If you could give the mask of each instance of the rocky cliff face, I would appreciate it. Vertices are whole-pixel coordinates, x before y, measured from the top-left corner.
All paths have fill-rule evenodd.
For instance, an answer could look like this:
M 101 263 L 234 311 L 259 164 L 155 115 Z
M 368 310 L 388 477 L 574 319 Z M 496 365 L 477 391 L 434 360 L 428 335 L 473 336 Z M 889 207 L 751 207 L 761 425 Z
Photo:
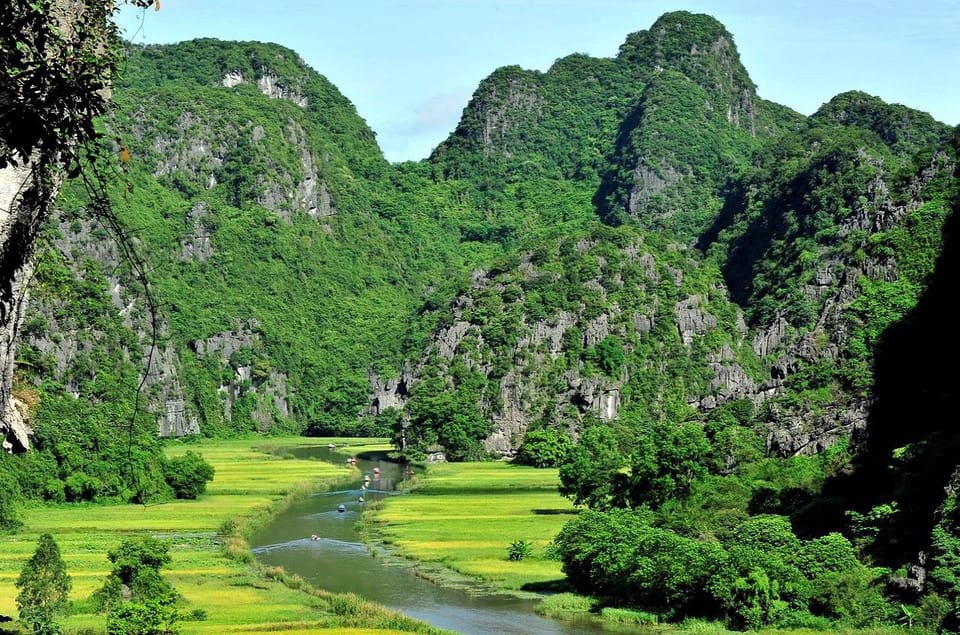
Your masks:
M 544 98 L 541 94 L 539 78 L 538 74 L 522 70 L 517 67 L 507 67 L 499 70 L 481 84 L 468 107 L 468 112 L 479 119 L 479 125 L 471 125 L 469 118 L 461 124 L 461 128 L 465 133 L 479 135 L 476 139 L 485 155 L 499 154 L 506 158 L 511 158 L 511 148 L 505 141 L 525 125 L 535 125 L 542 109 Z
M 183 104 L 175 121 L 161 121 L 153 113 L 170 111 L 142 104 L 133 114 L 132 132 L 135 141 L 140 147 L 149 148 L 147 155 L 153 164 L 152 175 L 162 182 L 174 184 L 179 188 L 198 193 L 225 183 L 235 204 L 249 201 L 273 211 L 281 218 L 289 222 L 291 214 L 304 213 L 318 219 L 336 214 L 337 209 L 322 171 L 327 162 L 316 157 L 310 146 L 309 136 L 301 124 L 291 118 L 281 127 L 268 130 L 258 125 L 253 126 L 225 111 L 210 112 L 207 105 L 201 102 Z M 283 165 L 268 157 L 273 157 L 270 146 L 283 148 L 288 160 Z M 250 160 L 249 155 L 258 155 L 253 162 L 257 171 L 241 178 L 238 174 Z
M 654 77 L 666 70 L 679 71 L 711 96 L 707 108 L 720 112 L 731 125 L 747 130 L 751 135 L 756 134 L 756 88 L 742 64 L 732 36 L 721 23 L 707 15 L 678 11 L 664 14 L 647 30 L 629 35 L 619 51 L 618 58 L 634 67 L 638 76 Z
M 29 447 L 28 411 L 25 404 L 14 394 L 13 375 L 18 336 L 27 297 L 25 281 L 29 280 L 32 269 L 29 258 L 36 233 L 35 227 L 42 216 L 46 205 L 37 198 L 52 196 L 53 192 L 45 192 L 31 174 L 29 165 L 21 166 L 10 166 L 0 169 L 0 261 L 0 433 L 3 449 L 7 451 L 22 451 Z
M 436 332 L 403 390 L 416 395 L 418 382 L 440 374 L 455 388 L 460 366 L 480 375 L 488 386 L 478 406 L 493 421 L 493 431 L 485 441 L 486 450 L 498 455 L 513 454 L 531 423 L 548 421 L 564 426 L 574 438 L 586 415 L 612 422 L 622 415 L 622 407 L 652 398 L 667 385 L 678 364 L 696 368 L 702 384 L 691 377 L 686 395 L 692 405 L 708 409 L 732 399 L 756 397 L 759 378 L 750 377 L 740 361 L 751 353 L 742 318 L 734 320 L 734 328 L 720 324 L 713 310 L 736 315 L 718 287 L 704 287 L 696 263 L 676 244 L 664 254 L 625 237 L 623 246 L 614 250 L 606 241 L 582 239 L 560 248 L 562 264 L 527 253 L 514 271 L 495 273 L 475 272 L 470 289 L 456 300 L 447 324 Z M 553 311 L 543 305 L 543 298 L 569 298 Z M 389 397 L 393 404 L 406 401 L 395 391 Z M 642 406 L 657 409 L 654 402 Z
M 601 216 L 611 223 L 636 222 L 647 227 L 669 227 L 686 237 L 705 228 L 720 206 L 720 191 L 726 178 L 745 165 L 759 139 L 777 132 L 785 122 L 772 115 L 768 105 L 756 96 L 755 87 L 740 59 L 731 35 L 711 16 L 676 11 L 663 16 L 648 30 L 631 34 L 621 48 L 616 61 L 627 67 L 642 84 L 642 90 L 631 111 L 623 118 L 596 198 Z

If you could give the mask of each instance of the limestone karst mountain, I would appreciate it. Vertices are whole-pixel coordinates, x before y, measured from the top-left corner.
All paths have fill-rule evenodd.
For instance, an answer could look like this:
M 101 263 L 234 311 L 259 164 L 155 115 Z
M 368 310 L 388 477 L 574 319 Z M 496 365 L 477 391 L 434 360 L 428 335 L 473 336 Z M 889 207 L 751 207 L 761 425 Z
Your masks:
M 574 443 L 588 430 L 604 428 L 614 440 L 608 457 L 629 466 L 643 446 L 636 441 L 665 423 L 697 425 L 712 447 L 709 472 L 718 479 L 748 464 L 848 447 L 906 499 L 903 473 L 889 474 L 891 456 L 923 475 L 931 496 L 916 508 L 929 516 L 909 529 L 911 549 L 930 547 L 934 513 L 957 467 L 931 450 L 924 440 L 901 432 L 876 406 L 889 400 L 890 354 L 920 366 L 938 351 L 911 356 L 906 337 L 936 349 L 938 342 L 921 333 L 932 281 L 948 279 L 944 229 L 957 205 L 958 134 L 921 112 L 854 91 L 838 95 L 809 118 L 761 98 L 738 56 L 733 35 L 711 16 L 675 11 L 627 37 L 615 58 L 563 57 L 546 72 L 500 67 L 478 86 L 457 127 L 426 161 L 390 165 L 348 98 L 289 49 L 272 44 L 199 40 L 166 46 L 130 47 L 122 78 L 115 86 L 116 111 L 101 122 L 132 156 L 111 181 L 112 201 L 150 275 L 149 303 L 122 251 L 89 214 L 89 203 L 76 183 L 65 187 L 36 259 L 31 298 L 18 333 L 17 389 L 28 398 L 40 476 L 56 477 L 111 440 L 111 425 L 136 410 L 139 434 L 219 436 L 272 431 L 393 436 L 409 456 L 444 455 L 450 460 L 514 456 L 532 430 Z M 751 498 L 752 511 L 796 514 L 798 523 L 834 522 L 847 508 L 810 506 L 810 483 Z M 880 529 L 879 554 L 893 553 L 899 518 Z M 79 467 L 106 480 L 110 463 L 91 460 Z M 856 503 L 863 519 L 885 501 L 865 496 Z M 912 384 L 895 411 L 908 415 L 904 401 L 927 394 Z M 932 433 L 954 448 L 951 431 L 937 427 Z M 142 379 L 145 411 L 132 405 Z M 936 400 L 948 401 L 951 390 L 937 383 Z M 839 478 L 837 492 L 857 489 Z

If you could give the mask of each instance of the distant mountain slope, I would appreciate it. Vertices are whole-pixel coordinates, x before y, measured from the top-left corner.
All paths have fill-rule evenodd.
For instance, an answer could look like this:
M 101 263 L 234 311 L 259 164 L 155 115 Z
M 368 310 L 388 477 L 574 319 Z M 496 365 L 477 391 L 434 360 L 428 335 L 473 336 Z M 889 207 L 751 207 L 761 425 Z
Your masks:
M 500 68 L 480 84 L 454 133 L 436 149 L 429 160 L 449 176 L 468 178 L 485 191 L 515 179 L 568 178 L 593 191 L 597 214 L 613 225 L 629 219 L 645 227 L 671 229 L 690 239 L 705 228 L 720 207 L 721 188 L 746 165 L 759 140 L 798 126 L 803 118 L 789 109 L 757 98 L 754 85 L 740 62 L 732 36 L 713 17 L 681 11 L 663 15 L 649 30 L 630 34 L 614 59 L 597 59 L 578 54 L 559 59 L 545 74 L 516 67 Z
M 334 158 L 346 161 L 352 171 L 362 178 L 372 178 L 381 173 L 386 165 L 373 132 L 358 115 L 352 103 L 323 76 L 307 66 L 296 52 L 278 45 L 255 42 L 228 43 L 212 39 L 198 39 L 172 45 L 156 46 L 131 46 L 124 70 L 117 85 L 120 104 L 132 104 L 142 91 L 151 92 L 168 85 L 209 95 L 208 89 L 218 87 L 254 88 L 268 97 L 290 102 L 302 109 L 306 120 L 313 124 L 310 142 L 319 145 Z

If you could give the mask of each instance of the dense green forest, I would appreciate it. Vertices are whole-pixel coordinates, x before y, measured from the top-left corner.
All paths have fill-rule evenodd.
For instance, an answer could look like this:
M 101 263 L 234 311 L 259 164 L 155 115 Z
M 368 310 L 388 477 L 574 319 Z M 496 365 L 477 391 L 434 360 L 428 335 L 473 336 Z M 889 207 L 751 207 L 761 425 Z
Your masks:
M 31 408 L 32 450 L 0 457 L 0 473 L 17 486 L 0 492 L 0 520 L 12 527 L 21 501 L 144 501 L 180 496 L 206 476 L 197 461 L 171 465 L 158 458 L 162 437 L 287 433 L 391 436 L 407 458 L 502 459 L 560 468 L 561 491 L 584 509 L 558 536 L 554 549 L 573 588 L 609 603 L 653 612 L 668 619 L 705 616 L 742 630 L 771 625 L 826 629 L 908 621 L 925 632 L 960 631 L 960 527 L 957 520 L 958 441 L 948 406 L 956 388 L 941 364 L 956 347 L 946 306 L 956 281 L 959 133 L 921 112 L 856 91 L 837 95 L 809 118 L 759 97 L 729 32 L 710 16 L 675 11 L 627 37 L 615 58 L 563 57 L 545 72 L 500 67 L 478 86 L 457 127 L 425 161 L 388 164 L 351 102 L 292 51 L 274 44 L 198 40 L 165 46 L 129 46 L 114 92 L 115 110 L 98 122 L 112 165 L 102 165 L 113 210 L 130 242 L 111 241 L 112 219 L 98 212 L 82 179 L 66 184 L 57 202 L 57 219 L 45 228 L 18 348 L 17 393 Z

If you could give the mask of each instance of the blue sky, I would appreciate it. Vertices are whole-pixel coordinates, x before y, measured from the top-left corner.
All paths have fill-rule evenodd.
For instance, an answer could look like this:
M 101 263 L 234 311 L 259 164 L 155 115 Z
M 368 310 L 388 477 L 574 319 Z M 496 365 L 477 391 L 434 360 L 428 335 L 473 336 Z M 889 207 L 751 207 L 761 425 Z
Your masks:
M 960 124 L 960 0 L 588 0 L 162 0 L 160 12 L 123 9 L 117 19 L 125 38 L 138 43 L 168 43 L 199 37 L 277 42 L 297 51 L 308 65 L 335 84 L 372 128 L 389 161 L 424 159 L 454 128 L 476 85 L 497 67 L 512 64 L 545 71 L 556 59 L 575 52 L 611 58 L 629 33 L 647 29 L 663 12 L 679 10 L 707 13 L 721 21 L 731 33 L 760 96 L 809 114 L 837 93 L 856 89 L 921 110 L 950 125 Z

